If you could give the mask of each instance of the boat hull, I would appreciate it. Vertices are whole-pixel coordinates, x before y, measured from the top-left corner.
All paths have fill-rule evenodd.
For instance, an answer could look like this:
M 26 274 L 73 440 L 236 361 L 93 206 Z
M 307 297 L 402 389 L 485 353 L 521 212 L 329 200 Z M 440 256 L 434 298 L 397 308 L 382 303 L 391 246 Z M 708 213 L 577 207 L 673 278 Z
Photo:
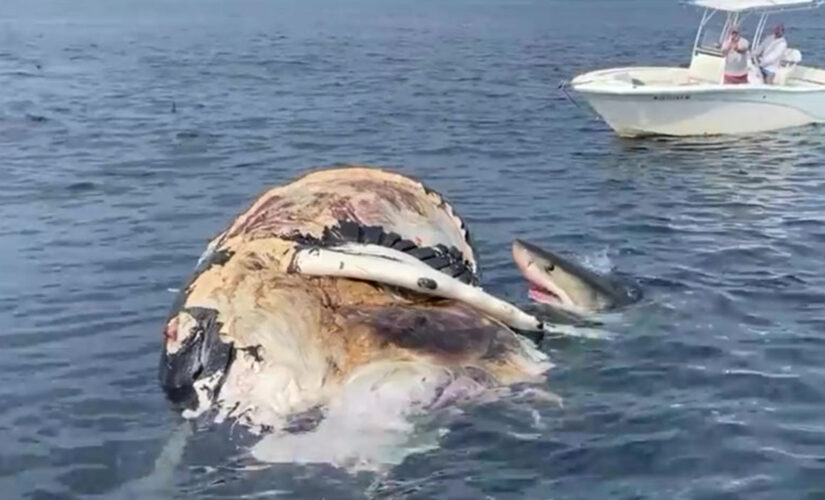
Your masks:
M 689 90 L 684 87 L 659 91 L 615 93 L 577 88 L 590 105 L 617 134 L 624 137 L 634 137 L 652 135 L 687 136 L 749 134 L 825 122 L 825 90 L 805 91 L 772 88 L 766 85 L 742 86 L 720 86 L 716 89 Z

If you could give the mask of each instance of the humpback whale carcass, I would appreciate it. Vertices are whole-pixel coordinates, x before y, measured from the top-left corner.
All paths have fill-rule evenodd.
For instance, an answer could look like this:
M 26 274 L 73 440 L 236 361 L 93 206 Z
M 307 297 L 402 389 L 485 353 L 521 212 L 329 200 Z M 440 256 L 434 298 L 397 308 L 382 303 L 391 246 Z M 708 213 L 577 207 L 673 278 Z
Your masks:
M 169 400 L 181 409 L 185 417 L 195 417 L 213 409 L 219 420 L 231 418 L 257 430 L 296 434 L 323 428 L 326 420 L 340 418 L 330 437 L 338 437 L 343 421 L 363 428 L 387 422 L 379 407 L 398 415 L 437 408 L 490 389 L 520 382 L 541 380 L 551 366 L 548 357 L 522 334 L 543 332 L 547 327 L 541 320 L 481 289 L 476 254 L 464 222 L 442 195 L 407 177 L 375 168 L 347 167 L 316 171 L 263 193 L 221 233 L 210 242 L 188 284 L 181 291 L 164 329 L 164 348 L 159 367 L 160 383 Z

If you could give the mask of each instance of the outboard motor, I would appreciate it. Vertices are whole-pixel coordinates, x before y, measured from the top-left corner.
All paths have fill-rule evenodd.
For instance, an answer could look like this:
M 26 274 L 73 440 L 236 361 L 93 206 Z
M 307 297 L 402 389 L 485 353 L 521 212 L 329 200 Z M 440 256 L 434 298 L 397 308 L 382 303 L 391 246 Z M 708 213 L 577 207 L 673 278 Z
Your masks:
M 787 49 L 784 53 L 777 72 L 775 84 L 780 85 L 785 85 L 789 77 L 801 61 L 801 52 L 797 49 Z

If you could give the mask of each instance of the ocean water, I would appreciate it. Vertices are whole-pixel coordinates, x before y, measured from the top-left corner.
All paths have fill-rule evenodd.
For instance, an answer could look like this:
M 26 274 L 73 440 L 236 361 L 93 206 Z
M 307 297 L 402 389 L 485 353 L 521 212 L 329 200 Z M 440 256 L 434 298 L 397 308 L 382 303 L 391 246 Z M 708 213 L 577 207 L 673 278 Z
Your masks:
M 106 498 L 595 498 L 825 498 L 825 128 L 811 127 L 742 138 L 622 140 L 556 89 L 559 82 L 587 70 L 622 64 L 687 64 L 697 12 L 674 1 L 378 0 L 318 1 L 2 0 L 0 8 L 0 319 L 0 498 Z M 479 405 L 452 419 L 435 447 L 410 456 L 384 475 L 352 474 L 320 465 L 265 465 L 248 458 L 249 439 L 239 430 L 185 425 L 164 401 L 156 376 L 163 318 L 205 244 L 261 191 L 314 167 L 347 163 L 375 164 L 416 176 L 444 194 L 468 221 L 479 251 L 484 283 L 492 292 L 523 304 L 527 291 L 510 259 L 509 244 L 517 236 L 639 281 L 645 300 L 615 315 L 612 338 L 552 340 L 543 346 L 556 365 L 545 387 L 564 403 L 507 401 Z M 819 12 L 786 16 L 789 37 L 807 63 L 825 65 L 825 16 Z

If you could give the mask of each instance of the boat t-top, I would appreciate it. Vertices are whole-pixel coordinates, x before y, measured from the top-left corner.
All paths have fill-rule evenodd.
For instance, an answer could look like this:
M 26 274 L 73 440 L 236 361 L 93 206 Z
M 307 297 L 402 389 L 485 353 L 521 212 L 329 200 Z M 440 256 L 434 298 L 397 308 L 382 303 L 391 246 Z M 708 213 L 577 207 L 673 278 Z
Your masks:
M 788 47 L 781 56 L 773 83 L 764 83 L 762 74 L 749 56 L 749 78 L 746 84 L 724 83 L 725 56 L 722 49 L 733 27 L 742 28 L 745 21 L 755 22 L 750 45 L 751 51 L 760 45 L 770 14 L 820 7 L 825 0 L 690 0 L 686 2 L 704 10 L 694 44 L 691 61 L 689 67 L 626 67 L 600 70 L 579 75 L 569 83 L 570 87 L 583 96 L 600 117 L 620 136 L 629 137 L 652 135 L 686 136 L 754 133 L 825 122 L 825 70 L 800 65 L 802 54 L 798 49 Z

